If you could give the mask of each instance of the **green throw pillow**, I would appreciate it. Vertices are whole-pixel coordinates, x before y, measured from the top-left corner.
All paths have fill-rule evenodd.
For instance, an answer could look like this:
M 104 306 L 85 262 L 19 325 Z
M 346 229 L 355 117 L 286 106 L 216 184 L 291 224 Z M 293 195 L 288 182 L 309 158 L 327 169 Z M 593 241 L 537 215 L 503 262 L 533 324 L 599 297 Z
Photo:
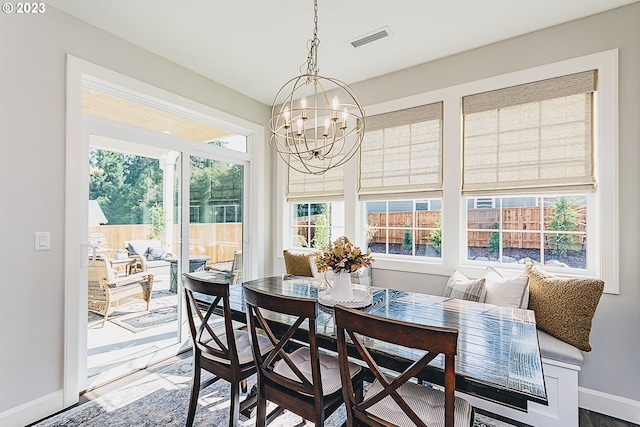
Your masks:
M 525 275 L 529 277 L 529 284 L 530 296 L 528 308 L 535 311 L 537 326 L 548 333 L 584 351 L 591 351 L 589 337 L 594 314 L 604 289 L 604 284 L 602 280 L 586 278 L 562 278 L 547 273 L 528 259 L 525 262 Z

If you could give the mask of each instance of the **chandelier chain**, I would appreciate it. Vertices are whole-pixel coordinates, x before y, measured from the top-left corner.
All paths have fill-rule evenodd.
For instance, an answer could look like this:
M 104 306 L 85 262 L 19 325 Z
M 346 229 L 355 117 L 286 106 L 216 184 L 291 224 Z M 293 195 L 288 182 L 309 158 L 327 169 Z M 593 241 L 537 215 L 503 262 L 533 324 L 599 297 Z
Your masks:
M 317 36 L 318 30 L 318 9 L 317 0 L 314 0 L 314 27 L 313 38 L 310 42 L 309 51 L 307 61 L 307 75 L 312 76 L 317 76 L 319 71 L 317 64 L 317 50 L 320 42 Z
M 314 25 L 313 38 L 307 42 L 308 52 L 306 64 L 300 64 L 300 74 L 283 85 L 277 93 L 272 106 L 272 115 L 269 125 L 272 134 L 269 143 L 291 169 L 303 174 L 321 175 L 331 169 L 338 168 L 351 159 L 360 148 L 365 130 L 365 113 L 353 90 L 342 82 L 336 79 L 320 76 L 317 56 L 320 41 L 318 37 L 318 0 L 313 0 L 314 8 Z

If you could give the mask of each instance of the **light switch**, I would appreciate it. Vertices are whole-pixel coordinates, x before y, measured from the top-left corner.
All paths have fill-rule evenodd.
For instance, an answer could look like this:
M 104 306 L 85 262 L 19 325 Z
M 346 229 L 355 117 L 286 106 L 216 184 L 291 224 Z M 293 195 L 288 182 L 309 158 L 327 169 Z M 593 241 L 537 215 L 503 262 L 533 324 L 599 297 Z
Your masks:
M 50 232 L 35 232 L 35 250 L 38 251 L 46 250 L 50 250 Z

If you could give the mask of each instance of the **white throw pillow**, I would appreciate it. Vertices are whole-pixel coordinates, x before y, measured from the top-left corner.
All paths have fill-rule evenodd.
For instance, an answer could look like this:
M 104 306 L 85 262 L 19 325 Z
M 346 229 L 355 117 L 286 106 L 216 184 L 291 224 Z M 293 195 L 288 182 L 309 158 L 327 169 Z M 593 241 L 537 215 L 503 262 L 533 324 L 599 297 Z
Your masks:
M 503 277 L 498 271 L 488 266 L 483 276 L 485 280 L 486 294 L 486 303 L 525 309 L 528 307 L 529 295 L 528 277 L 523 275 L 515 277 Z
M 444 291 L 443 296 L 455 299 L 460 299 L 481 302 L 485 302 L 486 293 L 485 282 L 485 278 L 475 279 L 469 279 L 463 274 L 457 271 L 455 271 L 448 281 Z

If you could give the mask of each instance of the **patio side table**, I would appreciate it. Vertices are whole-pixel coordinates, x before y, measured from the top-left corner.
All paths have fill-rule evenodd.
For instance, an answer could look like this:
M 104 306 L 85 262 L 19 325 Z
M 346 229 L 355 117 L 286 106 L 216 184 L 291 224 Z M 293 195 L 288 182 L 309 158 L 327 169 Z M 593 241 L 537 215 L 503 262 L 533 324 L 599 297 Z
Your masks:
M 211 259 L 211 257 L 206 255 L 189 255 L 189 272 L 203 271 L 207 261 Z M 170 263 L 170 290 L 173 292 L 177 292 L 178 274 L 178 262 L 179 258 L 175 257 L 167 257 L 164 259 Z

